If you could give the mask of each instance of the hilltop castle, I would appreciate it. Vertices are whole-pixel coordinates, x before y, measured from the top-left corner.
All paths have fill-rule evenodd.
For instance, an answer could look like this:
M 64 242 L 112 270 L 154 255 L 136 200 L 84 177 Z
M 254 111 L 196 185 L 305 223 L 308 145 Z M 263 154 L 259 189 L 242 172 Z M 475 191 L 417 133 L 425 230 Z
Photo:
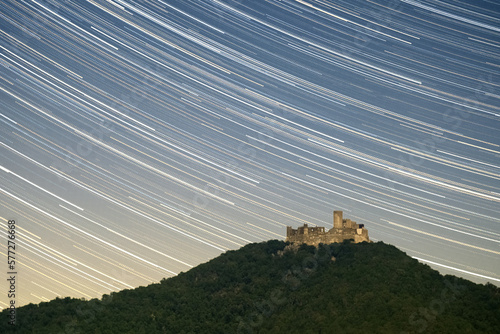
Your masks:
M 355 243 L 364 242 L 362 241 L 370 242 L 368 235 L 368 230 L 364 228 L 364 224 L 359 224 L 349 219 L 343 219 L 343 211 L 333 211 L 333 228 L 325 232 L 325 227 L 308 227 L 307 224 L 294 230 L 291 226 L 287 226 L 287 234 L 286 241 L 294 243 L 303 243 L 316 246 L 321 243 L 327 244 L 334 243 L 339 243 L 345 240 L 352 239 Z

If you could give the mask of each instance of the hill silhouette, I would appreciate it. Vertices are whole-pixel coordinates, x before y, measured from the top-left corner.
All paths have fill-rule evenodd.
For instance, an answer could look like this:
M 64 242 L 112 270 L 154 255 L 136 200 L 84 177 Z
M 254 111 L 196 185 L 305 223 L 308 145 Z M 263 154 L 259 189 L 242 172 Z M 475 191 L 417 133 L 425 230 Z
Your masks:
M 442 276 L 438 272 L 410 257 L 395 247 L 381 242 L 353 244 L 349 242 L 321 246 L 290 245 L 282 241 L 273 240 L 268 242 L 249 244 L 236 251 L 229 251 L 210 261 L 178 275 L 149 286 L 122 291 L 87 301 L 71 298 L 57 299 L 36 305 L 30 304 L 17 309 L 17 323 L 15 327 L 7 325 L 7 310 L 2 311 L 1 333 L 186 333 L 500 333 L 500 289 L 491 284 L 481 285 L 453 276 Z

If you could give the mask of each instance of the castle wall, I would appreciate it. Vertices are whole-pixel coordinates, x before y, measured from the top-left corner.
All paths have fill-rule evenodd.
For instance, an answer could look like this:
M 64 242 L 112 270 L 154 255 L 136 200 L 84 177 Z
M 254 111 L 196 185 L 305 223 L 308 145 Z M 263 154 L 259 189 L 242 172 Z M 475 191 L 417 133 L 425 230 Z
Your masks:
M 369 242 L 368 232 L 365 228 L 349 229 L 351 228 L 336 229 L 334 228 L 326 232 L 322 230 L 311 231 L 312 228 L 300 227 L 294 232 L 302 232 L 300 233 L 293 233 L 287 235 L 286 241 L 300 243 L 304 243 L 317 246 L 321 243 L 327 244 L 334 243 L 340 243 L 351 238 L 356 243 L 365 241 Z
M 287 236 L 286 241 L 297 243 L 303 243 L 316 246 L 321 243 L 325 244 L 338 243 L 351 239 L 356 243 L 363 242 L 363 241 L 370 242 L 368 235 L 368 230 L 364 228 L 364 225 L 359 225 L 349 219 L 342 219 L 343 214 L 342 211 L 334 211 L 334 227 L 326 232 L 324 227 L 308 227 L 307 223 L 303 226 L 295 229 L 287 225 Z

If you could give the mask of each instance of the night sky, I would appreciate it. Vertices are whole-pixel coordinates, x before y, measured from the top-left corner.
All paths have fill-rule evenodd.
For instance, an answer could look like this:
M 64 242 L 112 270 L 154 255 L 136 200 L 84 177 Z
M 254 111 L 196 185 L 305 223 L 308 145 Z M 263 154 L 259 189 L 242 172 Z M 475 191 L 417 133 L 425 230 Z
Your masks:
M 476 282 L 500 284 L 500 4 L 494 1 L 468 0 L 383 1 L 257 0 L 154 1 L 112 0 L 3 0 L 0 9 L 0 219 L 6 232 L 8 219 L 15 219 L 17 236 L 18 304 L 35 303 L 66 296 L 89 299 L 115 291 L 146 285 L 185 271 L 224 252 L 254 242 L 285 238 L 286 225 L 333 227 L 332 210 L 344 210 L 344 217 L 365 225 L 372 240 L 391 244 L 443 273 L 465 277 Z M 0 244 L 2 277 L 7 275 L 7 238 Z M 1 292 L 0 307 L 7 307 L 7 295 Z

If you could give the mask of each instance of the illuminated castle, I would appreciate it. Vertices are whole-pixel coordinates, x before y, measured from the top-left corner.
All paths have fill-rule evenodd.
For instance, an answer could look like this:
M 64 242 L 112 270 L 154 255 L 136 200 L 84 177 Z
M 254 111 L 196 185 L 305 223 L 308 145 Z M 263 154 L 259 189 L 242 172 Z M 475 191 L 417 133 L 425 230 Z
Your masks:
M 349 219 L 343 219 L 343 211 L 333 211 L 333 228 L 325 232 L 325 227 L 308 227 L 307 224 L 294 230 L 291 226 L 287 226 L 287 234 L 286 241 L 294 243 L 303 243 L 316 246 L 321 243 L 325 244 L 338 243 L 351 239 L 356 243 L 363 242 L 363 241 L 370 242 L 368 235 L 368 230 L 364 228 L 364 224 L 359 224 Z

